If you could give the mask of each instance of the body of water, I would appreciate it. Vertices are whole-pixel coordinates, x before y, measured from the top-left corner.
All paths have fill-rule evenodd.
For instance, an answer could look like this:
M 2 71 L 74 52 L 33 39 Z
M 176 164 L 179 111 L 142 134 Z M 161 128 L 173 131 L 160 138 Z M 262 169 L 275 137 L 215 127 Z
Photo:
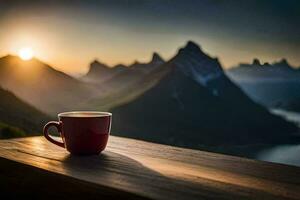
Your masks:
M 261 151 L 258 151 L 256 155 L 255 156 L 256 159 L 261 160 L 280 163 L 298 166 L 300 166 L 300 144 L 294 144 L 292 145 L 279 145 L 267 148 Z M 282 116 L 288 120 L 297 123 L 300 129 L 300 113 L 291 112 L 282 110 L 272 110 L 270 111 L 274 114 L 280 115 Z
M 300 167 L 300 144 L 287 144 L 277 145 L 255 144 L 250 144 L 248 145 L 222 146 L 208 147 L 205 146 L 203 150 L 216 152 L 249 158 L 266 161 L 291 165 L 298 166 Z M 274 110 L 269 110 L 274 114 L 279 115 L 292 122 L 298 124 L 300 131 L 300 113 L 290 112 L 289 111 L 273 109 Z

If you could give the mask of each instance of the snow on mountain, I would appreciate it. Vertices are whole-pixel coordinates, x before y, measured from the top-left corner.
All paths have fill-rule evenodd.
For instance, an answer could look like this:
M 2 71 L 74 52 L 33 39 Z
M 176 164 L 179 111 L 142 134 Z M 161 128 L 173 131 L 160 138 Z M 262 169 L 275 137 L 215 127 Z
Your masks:
M 223 75 L 223 71 L 220 64 L 217 59 L 214 59 L 210 57 L 204 53 L 203 52 L 198 45 L 193 42 L 189 41 L 185 47 L 180 49 L 178 55 L 175 57 L 174 62 L 177 67 L 186 75 L 190 76 L 191 77 L 199 83 L 205 86 L 211 81 L 218 78 L 222 75 Z

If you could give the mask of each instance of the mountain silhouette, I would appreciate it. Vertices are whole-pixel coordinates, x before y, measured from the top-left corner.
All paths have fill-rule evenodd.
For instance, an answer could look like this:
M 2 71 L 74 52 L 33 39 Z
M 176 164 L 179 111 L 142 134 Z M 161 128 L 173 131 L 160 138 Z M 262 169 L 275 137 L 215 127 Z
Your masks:
M 0 116 L 0 138 L 5 138 L 15 136 L 21 136 L 39 134 L 42 132 L 42 128 L 45 123 L 50 120 L 50 117 L 43 113 L 39 111 L 35 108 L 21 100 L 16 97 L 15 95 L 8 91 L 0 88 L 0 111 L 1 109 Z M 12 134 L 24 133 L 24 135 L 14 135 Z
M 271 64 L 267 63 L 261 64 L 261 63 L 258 59 L 254 59 L 252 63 L 253 64 L 243 63 L 237 66 L 233 67 L 227 71 L 227 74 L 235 80 L 247 81 L 251 81 L 253 79 L 288 79 L 286 78 L 293 79 L 298 79 L 300 74 L 294 67 L 289 64 L 287 60 L 283 58 L 279 61 Z
M 261 66 L 260 60 L 256 58 L 253 60 L 253 61 L 252 65 L 257 66 Z
M 151 62 L 145 63 L 141 63 L 137 61 L 136 61 L 129 67 L 133 70 L 140 71 L 143 73 L 146 73 L 154 69 L 154 68 L 159 66 L 165 62 L 162 58 L 158 53 L 154 52 L 150 61 Z
M 300 70 L 298 70 L 294 67 L 289 64 L 287 60 L 283 58 L 280 61 L 272 63 L 273 64 L 266 63 L 262 65 L 254 62 L 251 64 L 241 64 L 238 66 L 231 69 L 227 70 L 226 74 L 233 80 L 255 101 L 265 106 L 272 108 L 278 108 L 290 110 L 295 111 L 300 111 L 300 94 L 299 90 L 300 86 Z
M 80 102 L 84 99 L 93 96 L 95 90 L 92 86 L 85 84 L 70 76 L 53 68 L 50 66 L 34 58 L 28 61 L 23 61 L 18 57 L 10 55 L 0 58 L 0 86 L 10 91 L 11 91 L 24 101 L 29 103 L 39 109 L 50 114 L 56 114 L 59 112 L 74 109 L 76 103 Z
M 80 79 L 89 82 L 97 83 L 99 85 L 106 86 L 106 84 L 109 89 L 112 87 L 110 83 L 120 82 L 124 85 L 125 84 L 129 81 L 128 79 L 132 80 L 132 77 L 135 81 L 140 76 L 153 70 L 154 68 L 159 66 L 165 62 L 158 53 L 154 52 L 152 56 L 152 58 L 149 62 L 143 63 L 136 61 L 132 64 L 128 66 L 121 64 L 116 65 L 111 67 L 111 66 L 102 63 L 97 60 L 93 61 L 90 65 L 90 68 L 87 74 Z
M 111 78 L 115 75 L 123 71 L 127 70 L 127 67 L 124 65 L 117 65 L 113 67 L 111 67 L 98 61 L 97 59 L 90 64 L 90 68 L 88 72 L 85 76 L 81 77 L 83 78 L 81 79 L 90 82 L 101 83 Z
M 120 65 L 110 67 L 106 65 L 96 66 L 99 70 L 97 73 L 93 73 L 91 64 L 89 72 L 88 74 L 82 78 L 87 81 L 86 77 L 94 77 L 92 83 L 97 85 L 97 87 L 102 91 L 100 96 L 93 98 L 86 102 L 81 105 L 83 109 L 94 109 L 107 110 L 117 105 L 130 101 L 137 96 L 141 94 L 150 87 L 157 81 L 158 77 L 153 77 L 149 78 L 148 74 L 149 74 L 157 70 L 160 66 L 164 64 L 165 62 L 158 53 L 154 52 L 149 62 L 145 62 L 143 63 L 136 61 L 132 64 L 128 66 Z M 114 70 L 118 67 L 124 70 Z
M 283 142 L 289 140 L 289 133 L 295 132 L 298 128 L 293 124 L 289 123 L 277 116 L 272 115 L 265 109 L 248 98 L 235 84 L 230 81 L 224 73 L 218 59 L 212 58 L 203 52 L 196 43 L 189 41 L 185 47 L 180 49 L 177 55 L 161 66 L 143 78 L 146 81 L 159 74 L 163 74 L 157 83 L 133 100 L 117 107 L 112 110 L 114 117 L 113 133 L 122 136 L 131 137 L 155 142 L 192 148 L 201 148 L 201 145 L 230 144 L 269 143 Z
M 149 62 L 155 65 L 159 65 L 164 63 L 165 62 L 163 58 L 156 52 L 154 52 L 152 56 L 151 62 Z

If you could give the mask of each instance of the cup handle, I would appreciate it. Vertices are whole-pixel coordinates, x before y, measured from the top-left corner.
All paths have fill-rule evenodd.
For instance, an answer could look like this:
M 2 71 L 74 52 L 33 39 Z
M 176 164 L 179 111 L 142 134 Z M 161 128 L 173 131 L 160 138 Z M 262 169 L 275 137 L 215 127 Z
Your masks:
M 57 141 L 55 140 L 51 137 L 50 136 L 48 132 L 48 129 L 52 126 L 56 127 L 57 130 L 60 134 L 61 136 L 61 124 L 59 122 L 55 121 L 51 121 L 49 122 L 44 126 L 43 133 L 46 139 L 52 143 L 64 148 L 65 148 L 65 146 L 64 142 Z

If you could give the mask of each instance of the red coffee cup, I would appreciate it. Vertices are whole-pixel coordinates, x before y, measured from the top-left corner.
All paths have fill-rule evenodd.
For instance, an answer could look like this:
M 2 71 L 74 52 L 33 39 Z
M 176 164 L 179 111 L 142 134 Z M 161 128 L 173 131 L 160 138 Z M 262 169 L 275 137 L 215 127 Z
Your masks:
M 47 140 L 59 146 L 67 149 L 70 153 L 75 154 L 87 155 L 94 154 L 98 154 L 105 149 L 107 143 L 111 128 L 111 122 L 112 114 L 108 112 L 77 111 L 72 112 L 66 112 L 58 114 L 59 121 L 52 121 L 47 123 L 44 127 L 43 133 Z M 49 136 L 48 129 L 53 125 L 59 132 L 63 142 L 58 141 Z

